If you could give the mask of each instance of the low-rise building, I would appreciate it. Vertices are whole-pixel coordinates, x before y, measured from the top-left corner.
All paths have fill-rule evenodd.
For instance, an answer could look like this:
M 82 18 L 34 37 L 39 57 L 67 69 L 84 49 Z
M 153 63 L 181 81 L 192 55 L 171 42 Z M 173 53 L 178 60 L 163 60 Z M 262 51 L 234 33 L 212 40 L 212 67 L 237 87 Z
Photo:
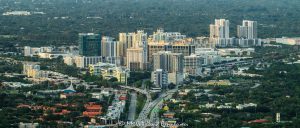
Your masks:
M 19 128 L 37 128 L 39 125 L 39 123 L 26 123 L 20 122 L 19 124 Z
M 90 65 L 99 63 L 100 62 L 104 62 L 104 60 L 102 56 L 88 56 L 90 57 L 84 56 L 75 56 L 74 59 L 74 61 L 77 67 L 80 68 L 86 68 Z
M 89 65 L 89 73 L 93 75 L 102 75 L 103 78 L 106 79 L 116 78 L 119 81 L 117 82 L 125 83 L 127 82 L 127 78 L 128 78 L 130 74 L 129 75 L 129 70 L 125 68 L 119 67 L 118 67 L 114 64 L 104 63 L 100 62 L 96 64 Z
M 300 45 L 300 37 L 289 38 L 287 37 L 283 37 L 281 38 L 277 38 L 275 39 L 276 43 L 279 43 L 289 45 Z
M 218 49 L 218 50 L 220 54 L 220 55 L 225 56 L 231 56 L 229 55 L 238 56 L 249 56 L 255 52 L 255 49 L 253 48 L 225 48 L 223 49 Z
M 221 62 L 221 58 L 222 59 L 220 55 L 219 56 L 219 52 L 214 49 L 210 48 L 197 48 L 195 52 L 195 55 L 200 57 L 204 58 L 203 64 L 201 65 L 210 65 L 216 63 Z
M 72 54 L 69 54 L 61 52 L 40 52 L 42 53 L 38 53 L 38 56 L 41 58 L 50 59 L 54 59 L 60 57 L 64 57 L 62 58 L 72 56 Z
M 96 103 L 91 102 L 85 105 L 85 107 L 86 111 L 83 112 L 83 116 L 86 116 L 91 118 L 97 116 L 97 115 L 101 115 L 102 113 L 102 106 L 101 105 L 97 105 Z
M 241 110 L 245 109 L 243 108 L 253 107 L 257 107 L 257 104 L 253 103 L 249 103 L 247 104 L 238 104 L 236 107 L 236 109 Z
M 27 84 L 19 82 L 2 82 L 2 85 L 5 86 L 13 88 L 27 87 L 30 87 L 34 85 L 32 84 Z
M 163 117 L 172 119 L 173 117 L 174 119 L 175 113 L 173 112 L 165 112 L 167 113 L 163 113 Z
M 25 46 L 24 49 L 24 56 L 36 56 L 40 54 L 40 53 L 47 52 L 52 52 L 53 50 L 53 48 L 51 47 L 35 47 Z
M 211 80 L 207 82 L 207 85 L 212 86 L 227 86 L 231 85 L 231 82 L 228 80 Z

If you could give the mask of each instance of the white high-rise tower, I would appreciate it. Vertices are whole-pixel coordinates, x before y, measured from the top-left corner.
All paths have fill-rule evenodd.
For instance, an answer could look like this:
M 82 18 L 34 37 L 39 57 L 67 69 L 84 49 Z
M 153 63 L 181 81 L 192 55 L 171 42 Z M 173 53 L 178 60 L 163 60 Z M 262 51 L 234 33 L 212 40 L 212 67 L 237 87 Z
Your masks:
M 244 20 L 243 21 L 242 27 L 241 25 L 238 25 L 237 28 L 237 34 L 238 38 L 251 39 L 257 39 L 257 23 L 256 21 Z
M 229 37 L 229 20 L 223 19 L 215 19 L 215 24 L 211 24 L 210 27 L 210 37 L 213 38 L 223 38 L 228 39 Z

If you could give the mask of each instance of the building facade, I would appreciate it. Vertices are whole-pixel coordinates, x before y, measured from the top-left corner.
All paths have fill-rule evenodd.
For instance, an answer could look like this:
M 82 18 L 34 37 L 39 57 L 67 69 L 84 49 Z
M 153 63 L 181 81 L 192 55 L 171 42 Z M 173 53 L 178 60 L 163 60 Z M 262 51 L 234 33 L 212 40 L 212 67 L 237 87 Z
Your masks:
M 188 56 L 194 53 L 195 53 L 195 45 L 186 44 L 182 43 L 174 44 L 161 44 L 152 43 L 148 44 L 148 60 L 149 64 L 153 65 L 153 54 L 161 51 L 169 51 L 173 53 L 182 53 L 184 57 L 185 56 Z
M 101 56 L 101 36 L 100 34 L 88 33 L 80 33 L 79 36 L 79 54 L 83 56 Z
M 243 23 L 242 25 L 238 25 L 237 28 L 237 36 L 238 38 L 249 39 L 257 39 L 257 23 L 256 21 L 244 20 L 243 19 Z
M 144 52 L 144 49 L 142 48 L 130 48 L 128 49 L 127 50 L 127 61 L 126 65 L 129 70 L 130 68 L 130 71 L 144 70 L 147 69 L 147 58 Z
M 168 73 L 164 72 L 162 69 L 158 69 L 154 71 L 151 73 L 151 80 L 157 88 L 163 88 L 167 86 L 168 84 Z
M 116 65 L 108 63 L 104 63 L 100 62 L 99 63 L 91 65 L 89 65 L 89 72 L 90 74 L 99 76 L 100 74 L 104 79 L 108 79 L 115 78 L 119 81 L 117 82 L 125 83 L 127 82 L 127 78 L 128 78 L 130 74 L 129 75 L 129 70 L 125 68 L 119 67 L 116 66 Z
M 173 53 L 169 51 L 161 51 L 153 54 L 154 61 L 153 66 L 153 70 L 152 75 L 157 75 L 158 73 L 161 74 L 160 71 L 161 69 L 162 73 L 166 73 L 168 75 L 164 75 L 168 77 L 167 82 L 169 85 L 170 83 L 177 84 L 181 84 L 183 81 L 183 54 L 181 53 Z M 159 76 L 152 76 L 153 80 L 152 78 L 153 83 L 155 79 L 153 79 Z
M 210 38 L 229 38 L 229 20 L 223 19 L 215 19 L 215 24 L 211 24 L 210 27 Z
M 98 63 L 99 62 L 104 62 L 104 58 L 100 56 L 88 56 L 90 57 L 84 56 L 76 56 L 75 58 L 74 56 L 74 61 L 76 65 L 76 67 L 81 68 L 87 68 L 89 65 Z
M 196 76 L 201 75 L 202 68 L 202 64 L 203 65 L 205 61 L 203 57 L 195 55 L 196 54 L 193 54 L 189 56 L 184 56 L 184 72 L 185 76 L 189 75 Z

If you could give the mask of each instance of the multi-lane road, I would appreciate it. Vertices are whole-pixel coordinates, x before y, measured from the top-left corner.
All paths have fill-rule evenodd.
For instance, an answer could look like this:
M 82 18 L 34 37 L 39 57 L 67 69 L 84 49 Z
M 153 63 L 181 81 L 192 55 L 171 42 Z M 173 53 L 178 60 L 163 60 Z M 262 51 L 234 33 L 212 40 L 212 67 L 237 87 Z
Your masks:
M 167 92 L 163 92 L 158 98 L 152 101 L 151 102 L 151 97 L 149 92 L 148 91 L 133 87 L 125 86 L 120 86 L 123 88 L 130 89 L 135 91 L 146 95 L 147 99 L 145 104 L 137 119 L 134 121 L 139 123 L 146 122 L 153 124 L 159 123 L 159 119 L 158 110 L 160 110 L 163 104 L 163 101 L 171 98 L 174 93 L 179 89 L 175 88 L 177 89 L 168 90 Z M 126 126 L 129 127 L 131 126 Z M 149 117 L 150 115 L 150 119 Z M 146 127 L 145 125 L 144 127 Z
M 136 92 L 132 92 L 131 95 L 131 100 L 129 108 L 128 119 L 130 121 L 134 121 L 135 120 L 136 108 L 136 104 L 137 96 Z

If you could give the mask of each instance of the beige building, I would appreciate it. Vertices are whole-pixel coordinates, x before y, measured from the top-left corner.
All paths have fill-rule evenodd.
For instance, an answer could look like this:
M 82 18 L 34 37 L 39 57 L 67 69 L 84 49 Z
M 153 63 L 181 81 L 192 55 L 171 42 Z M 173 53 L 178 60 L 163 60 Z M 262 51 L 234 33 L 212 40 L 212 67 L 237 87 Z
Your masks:
M 169 51 L 173 53 L 182 53 L 184 57 L 185 56 L 188 56 L 192 54 L 193 53 L 195 53 L 195 46 L 193 45 L 189 45 L 191 44 L 179 42 L 170 44 L 171 43 L 167 43 L 161 42 L 159 43 L 149 43 L 148 46 L 148 62 L 151 64 L 153 64 L 153 54 L 158 52 L 161 51 Z
M 35 78 L 39 78 L 40 76 L 40 65 L 33 63 L 24 63 L 23 66 L 23 74 L 27 76 L 28 77 Z
M 175 84 L 179 84 L 183 82 L 183 54 L 181 53 L 173 53 L 169 51 L 161 51 L 153 54 L 154 60 L 153 71 L 155 72 L 152 72 L 152 81 L 156 83 L 166 83 L 170 84 L 171 83 Z M 157 78 L 158 77 L 159 76 L 164 76 L 164 79 L 160 81 L 168 81 L 166 82 L 158 82 L 156 81 L 161 78 Z M 157 86 L 161 86 L 166 84 L 159 84 L 161 85 L 157 85 Z
M 189 56 L 184 56 L 184 74 L 186 75 L 190 75 L 194 76 L 201 75 L 202 67 L 202 66 L 205 62 L 205 58 L 200 56 L 198 56 L 194 54 L 193 54 Z
M 90 74 L 95 75 L 100 75 L 105 79 L 109 79 L 114 78 L 118 79 L 118 82 L 125 83 L 127 82 L 127 78 L 128 78 L 130 74 L 129 75 L 129 70 L 121 67 L 116 67 L 116 65 L 107 63 L 101 63 L 101 62 L 96 64 L 90 65 L 89 66 L 89 70 Z
M 147 66 L 147 58 L 145 57 L 144 50 L 143 48 L 131 48 L 127 49 L 127 61 L 126 65 L 129 70 L 130 68 L 130 71 L 143 70 L 145 70 Z
M 123 64 L 127 66 L 128 67 L 136 67 L 134 68 L 130 68 L 131 70 L 134 69 L 145 69 L 144 67 L 147 62 L 147 43 L 148 45 L 147 37 L 148 39 L 147 33 L 146 33 L 142 30 L 138 30 L 137 32 L 129 33 L 119 33 L 119 44 L 118 53 L 122 58 L 123 56 Z M 138 57 L 137 59 L 131 58 L 135 56 L 131 53 L 141 53 L 144 59 L 140 61 L 135 61 L 141 59 Z M 127 52 L 129 51 L 130 53 Z M 130 55 L 132 56 L 127 56 Z M 127 65 L 130 64 L 132 65 Z M 136 55 L 138 56 L 140 55 Z
M 229 38 L 229 20 L 223 19 L 215 19 L 215 24 L 211 24 L 210 27 L 210 38 L 222 38 L 226 39 Z

